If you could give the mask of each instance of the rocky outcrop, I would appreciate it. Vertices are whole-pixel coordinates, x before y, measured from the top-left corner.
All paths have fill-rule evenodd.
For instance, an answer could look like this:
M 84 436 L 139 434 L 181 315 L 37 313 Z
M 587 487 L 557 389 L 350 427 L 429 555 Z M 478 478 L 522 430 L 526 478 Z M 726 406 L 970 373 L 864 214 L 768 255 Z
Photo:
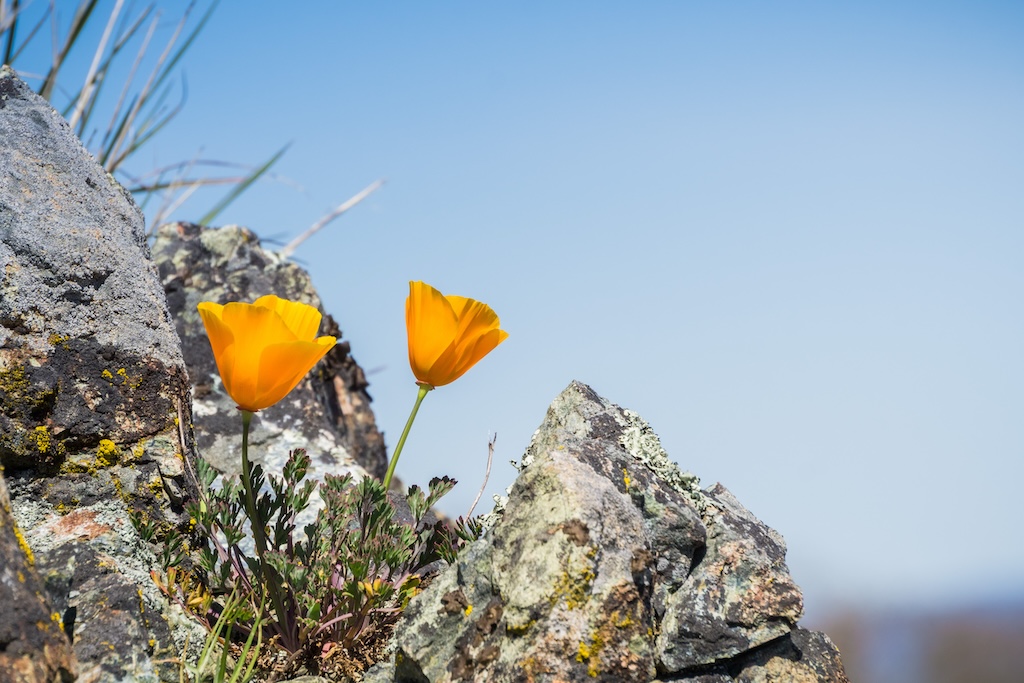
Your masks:
M 178 680 L 177 666 L 157 664 L 177 659 L 185 632 L 172 626 L 173 613 L 148 576 L 156 560 L 130 520 L 131 514 L 164 529 L 185 524 L 182 507 L 193 480 L 184 475 L 193 462 L 189 384 L 178 338 L 147 248 L 142 214 L 125 190 L 94 161 L 59 115 L 6 68 L 0 72 L 0 456 L 11 497 L 11 513 L 25 542 L 44 585 L 46 628 L 61 623 L 73 646 L 81 682 Z M 0 599 L 0 623 L 16 631 L 25 624 L 27 605 Z M 13 557 L 7 532 L 0 534 L 4 557 Z M 54 650 L 53 666 L 67 670 L 71 666 Z
M 240 470 L 239 449 L 240 419 L 234 402 L 223 391 L 210 345 L 196 307 L 199 302 L 252 301 L 267 293 L 322 308 L 307 271 L 261 247 L 258 238 L 249 230 L 234 225 L 213 229 L 182 222 L 160 227 L 153 250 L 170 309 L 183 347 L 185 360 L 194 383 L 194 428 L 201 455 L 222 472 L 236 473 Z M 257 447 L 255 458 L 269 472 L 279 472 L 292 448 L 306 448 L 313 460 L 309 475 L 320 480 L 325 472 L 340 474 L 345 471 L 383 477 L 388 462 L 382 434 L 377 430 L 364 373 L 351 356 L 349 344 L 341 340 L 285 400 L 256 416 L 252 440 Z M 341 338 L 341 331 L 333 318 L 325 314 L 320 332 Z
M 306 273 L 261 248 L 251 232 L 234 226 L 214 230 L 181 223 L 162 227 L 155 246 L 159 273 L 149 258 L 141 214 L 125 191 L 97 166 L 56 113 L 6 69 L 0 72 L 0 461 L 5 470 L 0 480 L 0 682 L 149 683 L 179 681 L 183 642 L 201 643 L 205 634 L 159 594 L 148 574 L 158 563 L 131 518 L 144 520 L 158 530 L 187 527 L 183 505 L 194 493 L 193 419 L 203 453 L 225 472 L 236 471 L 239 427 L 233 402 L 223 393 L 195 305 L 200 301 L 252 300 L 268 292 L 320 306 Z M 602 399 L 585 385 L 574 383 L 554 401 L 521 462 L 521 472 L 503 508 L 492 514 L 490 530 L 411 602 L 393 638 L 394 656 L 367 673 L 367 682 L 540 681 L 846 682 L 838 652 L 826 636 L 799 628 L 803 600 L 786 567 L 784 540 L 754 517 L 721 484 L 704 489 L 670 460 L 643 419 Z M 262 416 L 252 440 L 268 471 L 279 469 L 290 448 L 308 447 L 319 472 L 382 472 L 386 462 L 382 437 L 375 427 L 362 372 L 341 343 L 293 394 Z M 328 316 L 320 333 L 341 335 Z
M 395 631 L 395 659 L 372 670 L 366 680 L 440 683 L 450 681 L 614 681 L 618 682 L 681 681 L 723 683 L 730 681 L 847 681 L 837 651 L 826 636 L 798 628 L 803 598 L 787 572 L 783 539 L 752 516 L 721 484 L 701 490 L 696 479 L 671 463 L 654 433 L 640 417 L 601 398 L 585 385 L 573 383 L 555 400 L 522 461 L 522 470 L 491 530 L 412 602 Z
M 0 475 L 0 614 L 0 680 L 23 683 L 71 683 L 76 675 L 76 666 L 71 644 L 64 632 L 60 614 L 53 610 L 43 591 L 43 584 L 34 567 L 34 555 L 26 543 L 11 514 L 11 505 L 3 477 Z

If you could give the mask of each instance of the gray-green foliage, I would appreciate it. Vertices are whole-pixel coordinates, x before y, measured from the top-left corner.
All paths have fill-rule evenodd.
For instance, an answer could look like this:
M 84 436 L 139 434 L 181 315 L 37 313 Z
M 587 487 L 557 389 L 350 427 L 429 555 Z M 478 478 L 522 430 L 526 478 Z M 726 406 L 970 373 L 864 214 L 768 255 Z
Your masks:
M 461 547 L 481 534 L 478 523 L 461 519 L 454 525 L 431 520 L 429 511 L 456 483 L 450 478 L 434 478 L 425 491 L 412 485 L 404 499 L 410 514 L 401 517 L 380 481 L 367 476 L 355 483 L 350 476 L 327 476 L 319 489 L 324 505 L 314 522 L 298 531 L 295 521 L 308 504 L 316 482 L 304 480 L 310 459 L 302 449 L 292 452 L 280 476 L 265 476 L 259 465 L 252 467 L 252 491 L 263 491 L 256 500 L 256 511 L 266 532 L 267 549 L 263 556 L 245 552 L 247 519 L 244 488 L 236 478 L 227 479 L 215 488 L 217 473 L 201 459 L 197 466 L 202 498 L 189 507 L 189 514 L 196 520 L 198 564 L 210 592 L 194 577 L 168 567 L 161 588 L 190 608 L 212 629 L 220 612 L 215 595 L 237 595 L 252 615 L 264 614 L 260 622 L 236 618 L 234 629 L 243 634 L 259 628 L 264 643 L 271 642 L 289 653 L 292 660 L 316 667 L 316 658 L 339 647 L 348 650 L 359 647 L 366 638 L 381 638 L 417 591 L 425 574 L 442 561 L 452 562 Z M 264 610 L 274 591 L 281 591 L 280 608 Z

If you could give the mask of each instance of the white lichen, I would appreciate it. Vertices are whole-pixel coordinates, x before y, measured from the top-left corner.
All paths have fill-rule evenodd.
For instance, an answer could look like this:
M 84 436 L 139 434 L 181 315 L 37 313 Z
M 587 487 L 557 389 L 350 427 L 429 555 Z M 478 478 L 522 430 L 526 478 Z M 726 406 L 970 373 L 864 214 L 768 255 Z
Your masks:
M 624 409 L 615 415 L 616 419 L 623 428 L 619 443 L 634 459 L 644 465 L 675 490 L 687 496 L 692 500 L 699 511 L 703 512 L 706 506 L 706 500 L 700 489 L 698 477 L 690 472 L 683 471 L 676 462 L 672 461 L 662 445 L 659 438 L 647 422 L 638 414 L 630 410 Z

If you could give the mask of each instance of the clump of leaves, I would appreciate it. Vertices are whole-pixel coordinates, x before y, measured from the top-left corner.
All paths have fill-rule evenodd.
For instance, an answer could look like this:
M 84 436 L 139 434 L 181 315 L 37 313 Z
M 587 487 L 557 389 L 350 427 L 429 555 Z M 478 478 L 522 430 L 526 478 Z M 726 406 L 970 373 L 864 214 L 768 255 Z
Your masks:
M 198 532 L 209 541 L 199 549 L 198 565 L 205 573 L 210 592 L 206 592 L 193 578 L 168 566 L 161 588 L 191 610 L 212 630 L 221 611 L 212 595 L 235 594 L 251 615 L 262 614 L 260 622 L 245 619 L 246 612 L 237 610 L 232 626 L 236 633 L 246 637 L 258 628 L 264 644 L 271 644 L 286 653 L 282 674 L 303 666 L 312 673 L 330 671 L 337 660 L 361 670 L 374 662 L 372 653 L 385 643 L 396 619 L 434 570 L 455 559 L 461 547 L 481 534 L 478 521 L 461 519 L 453 525 L 431 519 L 430 510 L 457 483 L 449 477 L 433 479 L 425 490 L 413 485 L 397 506 L 380 481 L 367 477 L 355 482 L 350 475 L 326 477 L 319 490 L 324 503 L 313 522 L 298 530 L 296 520 L 307 507 L 317 482 L 305 479 L 310 460 L 302 449 L 292 452 L 280 476 L 267 477 L 258 465 L 252 466 L 251 491 L 261 491 L 254 504 L 264 526 L 268 549 L 261 555 L 244 550 L 249 541 L 244 488 L 237 478 L 226 479 L 216 488 L 217 472 L 201 459 L 197 464 L 201 500 L 188 507 Z

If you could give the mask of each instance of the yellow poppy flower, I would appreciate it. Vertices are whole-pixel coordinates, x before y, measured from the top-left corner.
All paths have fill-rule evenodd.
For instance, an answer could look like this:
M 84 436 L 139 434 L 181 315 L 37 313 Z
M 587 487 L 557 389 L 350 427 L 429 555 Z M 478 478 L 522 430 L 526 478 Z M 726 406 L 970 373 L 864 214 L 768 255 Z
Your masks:
M 198 309 L 205 326 L 225 389 L 241 410 L 255 412 L 275 404 L 286 396 L 336 343 L 336 338 L 329 336 L 315 337 L 321 321 L 321 313 L 311 306 L 270 295 L 257 299 L 253 304 L 234 302 L 221 305 L 210 302 L 198 303 Z
M 445 295 L 423 282 L 410 282 L 410 293 L 406 303 L 406 318 L 410 366 L 419 384 L 435 387 L 452 383 L 508 337 L 508 333 L 499 329 L 500 321 L 495 312 L 486 304 L 460 296 Z

